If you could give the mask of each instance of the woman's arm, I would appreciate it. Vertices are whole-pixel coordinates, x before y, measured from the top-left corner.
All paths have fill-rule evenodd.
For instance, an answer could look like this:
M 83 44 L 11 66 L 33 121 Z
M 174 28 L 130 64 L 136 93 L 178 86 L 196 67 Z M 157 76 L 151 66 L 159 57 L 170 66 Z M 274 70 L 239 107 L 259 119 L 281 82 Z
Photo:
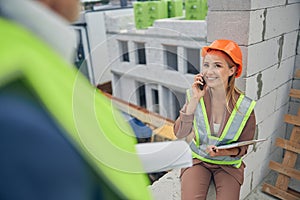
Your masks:
M 203 85 L 203 74 L 199 73 L 201 74 L 197 74 L 194 78 L 194 82 L 192 85 L 192 89 L 191 87 L 192 93 L 191 97 L 189 100 L 183 107 L 180 111 L 180 115 L 179 116 L 175 122 L 174 127 L 174 133 L 178 139 L 183 138 L 189 135 L 192 131 L 194 115 L 194 113 L 201 97 L 203 97 L 207 89 L 207 88 L 206 84 L 202 90 L 199 89 L 199 85 Z
M 191 133 L 193 126 L 193 124 L 194 114 L 187 114 L 186 111 L 187 104 L 186 103 L 180 111 L 180 114 L 176 121 L 175 121 L 173 129 L 175 136 L 180 139 L 185 137 Z

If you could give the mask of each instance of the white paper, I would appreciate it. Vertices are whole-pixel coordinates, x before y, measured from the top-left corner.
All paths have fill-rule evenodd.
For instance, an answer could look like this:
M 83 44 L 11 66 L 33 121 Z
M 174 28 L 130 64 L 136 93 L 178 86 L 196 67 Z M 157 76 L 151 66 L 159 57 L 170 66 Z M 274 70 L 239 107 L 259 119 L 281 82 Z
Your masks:
M 238 142 L 226 145 L 217 146 L 218 149 L 228 149 L 232 148 L 237 147 L 248 145 L 254 144 L 260 142 L 266 141 L 268 139 L 256 139 L 258 140 L 254 140 L 246 141 Z
M 188 144 L 184 141 L 169 141 L 165 142 L 141 143 L 136 145 L 137 153 L 141 160 L 144 168 L 145 172 L 149 173 L 166 171 L 177 168 L 189 167 L 192 166 L 192 155 L 191 150 Z

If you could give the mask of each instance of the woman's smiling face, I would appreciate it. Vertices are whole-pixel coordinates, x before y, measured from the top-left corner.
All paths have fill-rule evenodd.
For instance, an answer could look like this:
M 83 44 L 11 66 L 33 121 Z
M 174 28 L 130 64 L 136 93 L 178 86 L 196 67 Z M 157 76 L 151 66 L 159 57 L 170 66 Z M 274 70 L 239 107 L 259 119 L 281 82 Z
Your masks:
M 222 52 L 219 53 L 215 51 L 214 53 L 208 53 L 204 58 L 203 62 L 202 71 L 208 87 L 214 88 L 223 87 L 227 88 L 228 82 L 229 77 L 233 75 L 235 72 L 235 67 L 229 67 L 228 63 L 223 56 L 227 56 L 221 53 Z

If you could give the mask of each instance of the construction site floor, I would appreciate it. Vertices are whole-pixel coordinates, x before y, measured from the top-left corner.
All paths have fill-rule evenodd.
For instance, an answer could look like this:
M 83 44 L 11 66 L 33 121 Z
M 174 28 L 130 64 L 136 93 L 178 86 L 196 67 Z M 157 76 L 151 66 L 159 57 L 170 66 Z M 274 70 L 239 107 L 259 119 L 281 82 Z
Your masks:
M 180 188 L 180 178 L 179 180 L 180 170 L 176 169 L 169 172 L 156 181 L 150 186 L 149 187 L 153 194 L 154 199 L 157 200 L 179 200 L 181 199 Z M 274 185 L 276 181 L 277 177 L 277 173 L 271 170 L 270 172 L 256 188 L 252 190 L 252 191 L 249 195 L 242 199 L 243 200 L 274 200 L 279 199 L 265 193 L 261 191 L 263 183 L 268 183 Z M 298 191 L 299 191 L 300 187 L 300 181 L 298 181 L 291 179 L 289 186 L 290 187 Z M 207 200 L 215 200 L 215 193 L 214 188 L 215 187 L 211 186 L 208 193 Z M 300 159 L 298 159 L 297 165 L 296 169 L 300 169 Z

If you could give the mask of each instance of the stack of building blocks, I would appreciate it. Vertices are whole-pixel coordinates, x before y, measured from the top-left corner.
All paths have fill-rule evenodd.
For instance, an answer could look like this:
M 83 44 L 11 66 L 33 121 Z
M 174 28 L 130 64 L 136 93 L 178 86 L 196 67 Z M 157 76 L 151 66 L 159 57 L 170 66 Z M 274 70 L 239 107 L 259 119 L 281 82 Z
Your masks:
M 166 18 L 168 17 L 167 8 L 167 2 L 163 1 L 150 1 L 148 2 L 147 3 L 148 9 L 149 23 L 151 27 L 156 19 L 161 19 Z
M 168 16 L 169 18 L 183 16 L 183 4 L 182 0 L 169 0 L 167 1 L 168 5 Z
M 185 5 L 185 10 L 186 20 L 205 20 L 205 19 L 207 12 L 208 7 L 207 6 L 207 0 L 186 0 Z
M 155 20 L 160 19 L 172 17 L 176 17 L 183 16 L 183 4 L 182 0 L 163 0 L 161 1 L 152 1 L 134 2 L 133 6 L 134 8 L 134 15 L 135 25 L 137 29 L 145 29 L 149 27 L 150 26 L 152 26 Z
M 150 23 L 148 13 L 148 5 L 146 3 L 142 2 L 136 2 L 133 4 L 134 8 L 134 13 L 135 25 L 137 29 L 144 29 L 148 27 L 149 27 Z

